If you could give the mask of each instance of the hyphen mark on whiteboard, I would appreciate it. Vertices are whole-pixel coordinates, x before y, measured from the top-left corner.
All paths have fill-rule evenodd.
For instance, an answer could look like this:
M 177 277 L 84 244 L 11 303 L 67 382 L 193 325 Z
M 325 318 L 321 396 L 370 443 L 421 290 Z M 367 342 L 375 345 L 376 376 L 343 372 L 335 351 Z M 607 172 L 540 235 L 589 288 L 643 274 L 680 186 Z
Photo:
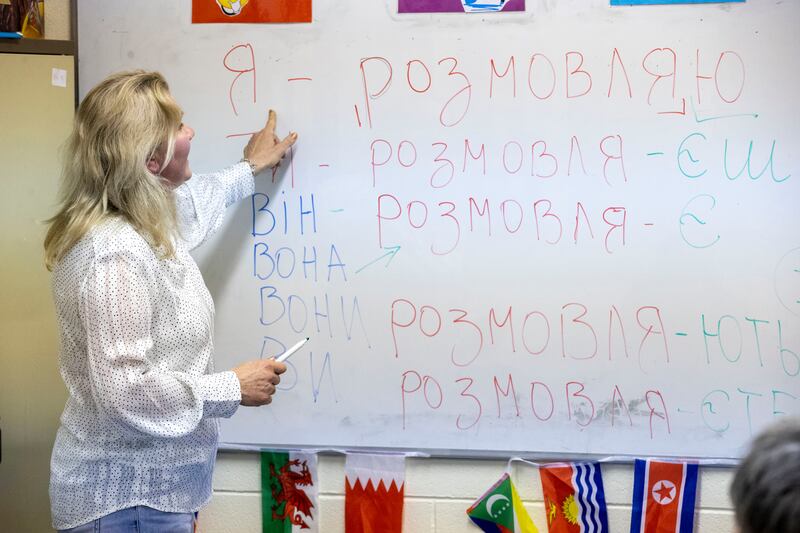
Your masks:
M 664 155 L 664 152 L 650 152 L 646 154 L 648 155 L 646 156 L 653 156 L 660 155 Z
M 387 250 L 387 252 L 363 266 L 355 271 L 356 274 L 360 273 L 361 271 L 384 258 L 388 256 L 389 258 L 385 265 L 385 268 L 389 266 L 393 259 L 400 250 L 401 246 L 397 245 L 397 246 L 384 247 L 384 250 Z
M 288 78 L 287 80 L 288 82 L 299 81 L 312 81 L 312 78 L 310 77 L 297 77 L 293 78 Z

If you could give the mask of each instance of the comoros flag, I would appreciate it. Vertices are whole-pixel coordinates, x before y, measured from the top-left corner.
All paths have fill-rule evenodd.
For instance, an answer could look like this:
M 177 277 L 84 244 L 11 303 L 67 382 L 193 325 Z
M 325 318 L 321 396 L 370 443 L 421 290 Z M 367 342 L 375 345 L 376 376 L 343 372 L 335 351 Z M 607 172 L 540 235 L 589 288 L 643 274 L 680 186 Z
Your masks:
M 595 463 L 560 463 L 540 467 L 540 476 L 542 484 L 548 530 L 551 533 L 609 533 L 606 503 L 600 467 Z
M 498 481 L 471 506 L 466 511 L 470 519 L 486 533 L 538 533 L 537 529 L 520 499 L 508 473 L 507 473 Z
M 664 462 L 636 459 L 634 467 L 634 486 L 632 506 L 631 533 L 692 533 L 693 529 L 696 492 L 697 488 L 698 464 L 678 462 Z
M 287 533 L 299 531 L 315 532 L 319 530 L 317 517 L 318 508 L 317 458 L 316 453 L 261 451 L 262 518 L 262 533 Z

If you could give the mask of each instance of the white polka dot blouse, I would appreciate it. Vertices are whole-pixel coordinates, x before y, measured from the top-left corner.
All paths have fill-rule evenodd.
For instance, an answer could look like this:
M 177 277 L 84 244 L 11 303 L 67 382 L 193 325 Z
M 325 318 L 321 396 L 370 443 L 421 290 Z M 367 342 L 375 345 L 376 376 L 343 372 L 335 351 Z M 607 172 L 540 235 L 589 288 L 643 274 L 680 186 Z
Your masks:
M 195 512 L 210 499 L 212 471 L 217 447 L 217 417 L 231 417 L 242 399 L 238 379 L 232 371 L 214 373 L 212 336 L 214 304 L 190 252 L 220 226 L 227 207 L 253 192 L 253 177 L 248 163 L 240 163 L 215 174 L 194 176 L 175 191 L 181 231 L 174 259 L 160 259 L 132 226 L 120 219 L 108 221 L 91 229 L 57 264 L 53 273 L 53 292 L 60 333 L 60 371 L 69 393 L 51 458 L 50 495 L 53 527 L 60 530 L 75 527 L 120 509 L 142 504 L 167 512 Z

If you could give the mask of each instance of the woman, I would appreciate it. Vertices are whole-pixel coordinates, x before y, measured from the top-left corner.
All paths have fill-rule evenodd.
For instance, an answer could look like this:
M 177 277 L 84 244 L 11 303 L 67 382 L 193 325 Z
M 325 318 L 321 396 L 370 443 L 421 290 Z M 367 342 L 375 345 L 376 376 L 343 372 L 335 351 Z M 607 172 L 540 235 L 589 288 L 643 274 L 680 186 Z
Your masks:
M 271 110 L 266 127 L 250 139 L 242 161 L 214 175 L 193 176 L 187 160 L 194 131 L 181 122 L 182 114 L 160 73 L 137 71 L 112 75 L 90 91 L 79 107 L 67 149 L 60 210 L 51 220 L 45 243 L 46 264 L 53 273 L 53 290 L 61 340 L 60 369 L 69 393 L 52 454 L 50 492 L 54 528 L 74 532 L 94 531 L 192 532 L 196 511 L 210 499 L 218 430 L 216 417 L 230 417 L 239 405 L 256 406 L 269 404 L 286 366 L 273 360 L 248 362 L 228 372 L 214 372 L 212 335 L 214 306 L 195 262 L 188 253 L 219 227 L 226 207 L 254 191 L 253 175 L 277 164 L 298 136 L 293 133 L 280 142 L 274 134 L 276 116 Z

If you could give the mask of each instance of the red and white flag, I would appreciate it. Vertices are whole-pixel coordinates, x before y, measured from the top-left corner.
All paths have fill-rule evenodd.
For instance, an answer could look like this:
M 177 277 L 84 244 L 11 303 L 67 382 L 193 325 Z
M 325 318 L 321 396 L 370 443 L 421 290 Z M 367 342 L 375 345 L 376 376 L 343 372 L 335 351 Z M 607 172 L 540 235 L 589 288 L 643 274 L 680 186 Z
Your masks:
M 345 505 L 345 533 L 400 533 L 402 526 L 405 468 L 405 456 L 394 455 L 347 454 L 345 468 L 346 480 Z

